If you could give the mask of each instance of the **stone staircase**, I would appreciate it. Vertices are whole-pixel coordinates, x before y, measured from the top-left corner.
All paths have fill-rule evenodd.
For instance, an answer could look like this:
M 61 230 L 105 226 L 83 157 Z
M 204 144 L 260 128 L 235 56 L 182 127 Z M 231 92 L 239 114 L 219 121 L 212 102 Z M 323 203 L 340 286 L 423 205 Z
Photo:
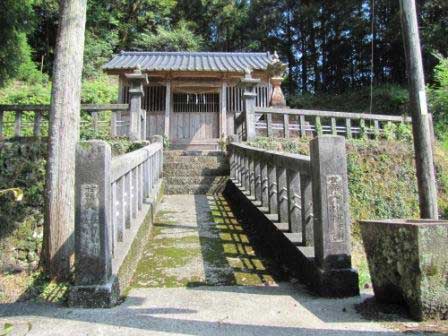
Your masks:
M 197 151 L 175 150 L 169 150 L 164 152 L 164 168 L 165 194 L 215 194 L 221 192 L 228 178 L 229 172 L 229 167 L 228 160 L 224 152 L 220 151 Z

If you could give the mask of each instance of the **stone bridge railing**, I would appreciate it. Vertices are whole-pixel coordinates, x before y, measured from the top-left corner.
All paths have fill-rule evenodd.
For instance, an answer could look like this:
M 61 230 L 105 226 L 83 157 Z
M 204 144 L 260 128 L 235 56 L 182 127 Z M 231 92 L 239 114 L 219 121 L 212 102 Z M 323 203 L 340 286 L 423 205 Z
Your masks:
M 114 305 L 117 301 L 121 292 L 127 287 L 139 257 L 139 253 L 145 240 L 134 238 L 147 236 L 161 191 L 161 181 L 163 162 L 163 145 L 159 136 L 155 142 L 133 152 L 117 157 L 111 158 L 111 147 L 104 141 L 89 141 L 79 143 L 77 150 L 76 179 L 76 214 L 75 237 L 75 284 L 70 294 L 70 303 L 75 306 L 106 307 Z
M 310 157 L 306 156 L 274 152 L 235 143 L 229 145 L 231 181 L 226 187 L 225 195 L 239 205 L 237 211 L 248 217 L 250 223 L 256 223 L 254 229 L 259 232 L 279 256 L 281 262 L 290 268 L 294 274 L 310 285 L 318 293 L 325 296 L 347 296 L 359 294 L 357 273 L 351 267 L 351 222 L 349 208 L 345 138 L 338 136 L 320 136 L 310 141 Z

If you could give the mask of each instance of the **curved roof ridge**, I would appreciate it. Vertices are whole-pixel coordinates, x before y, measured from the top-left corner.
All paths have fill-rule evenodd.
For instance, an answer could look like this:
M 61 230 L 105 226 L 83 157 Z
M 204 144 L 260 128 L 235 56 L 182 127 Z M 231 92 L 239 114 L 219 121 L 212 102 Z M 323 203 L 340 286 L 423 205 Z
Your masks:
M 141 66 L 143 71 L 204 71 L 227 72 L 244 72 L 248 66 L 255 70 L 266 70 L 268 65 L 272 59 L 272 55 L 268 52 L 221 52 L 195 52 L 179 51 L 175 52 L 153 51 L 122 51 L 106 64 L 103 67 L 104 70 L 124 70 L 136 68 L 137 64 Z

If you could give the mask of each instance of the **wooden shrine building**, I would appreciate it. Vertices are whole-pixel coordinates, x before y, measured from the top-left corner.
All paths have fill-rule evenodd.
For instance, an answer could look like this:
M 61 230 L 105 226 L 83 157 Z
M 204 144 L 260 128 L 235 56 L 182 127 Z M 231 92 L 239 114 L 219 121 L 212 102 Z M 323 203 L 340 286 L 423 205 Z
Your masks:
M 137 79 L 141 81 L 141 106 L 144 111 L 143 126 L 139 131 L 142 138 L 148 138 L 153 135 L 162 135 L 168 138 L 173 148 L 199 148 L 216 147 L 219 141 L 235 134 L 235 119 L 243 110 L 242 89 L 239 83 L 248 73 L 252 78 L 257 79 L 255 105 L 261 107 L 269 106 L 272 95 L 272 73 L 269 69 L 273 62 L 278 62 L 278 55 L 267 53 L 259 53 L 195 52 L 121 52 L 103 67 L 106 73 L 119 76 L 119 84 L 118 103 L 130 103 L 130 91 L 138 90 L 138 84 L 134 87 Z M 130 122 L 128 115 L 117 115 L 118 135 L 127 133 Z

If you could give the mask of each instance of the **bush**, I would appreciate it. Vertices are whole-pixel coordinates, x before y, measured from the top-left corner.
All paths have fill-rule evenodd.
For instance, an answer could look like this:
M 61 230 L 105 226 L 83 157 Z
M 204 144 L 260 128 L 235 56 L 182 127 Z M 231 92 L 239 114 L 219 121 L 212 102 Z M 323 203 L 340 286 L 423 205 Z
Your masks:
M 429 88 L 429 95 L 430 109 L 433 114 L 435 125 L 435 130 L 438 137 L 444 141 L 448 146 L 448 58 L 439 57 L 440 63 L 435 67 L 434 74 L 434 78 L 435 84 Z
M 81 100 L 82 104 L 105 104 L 116 103 L 117 99 L 118 85 L 109 76 L 103 75 L 96 78 L 88 80 L 83 81 L 82 87 Z
M 321 93 L 316 95 L 308 94 L 300 96 L 293 96 L 288 98 L 288 104 L 294 108 L 313 109 L 352 112 L 370 112 L 370 88 L 358 88 L 338 95 L 326 93 Z M 395 115 L 401 115 L 407 112 L 408 97 L 408 93 L 406 89 L 397 85 L 383 85 L 374 87 L 373 94 L 373 104 L 372 113 L 378 114 Z

